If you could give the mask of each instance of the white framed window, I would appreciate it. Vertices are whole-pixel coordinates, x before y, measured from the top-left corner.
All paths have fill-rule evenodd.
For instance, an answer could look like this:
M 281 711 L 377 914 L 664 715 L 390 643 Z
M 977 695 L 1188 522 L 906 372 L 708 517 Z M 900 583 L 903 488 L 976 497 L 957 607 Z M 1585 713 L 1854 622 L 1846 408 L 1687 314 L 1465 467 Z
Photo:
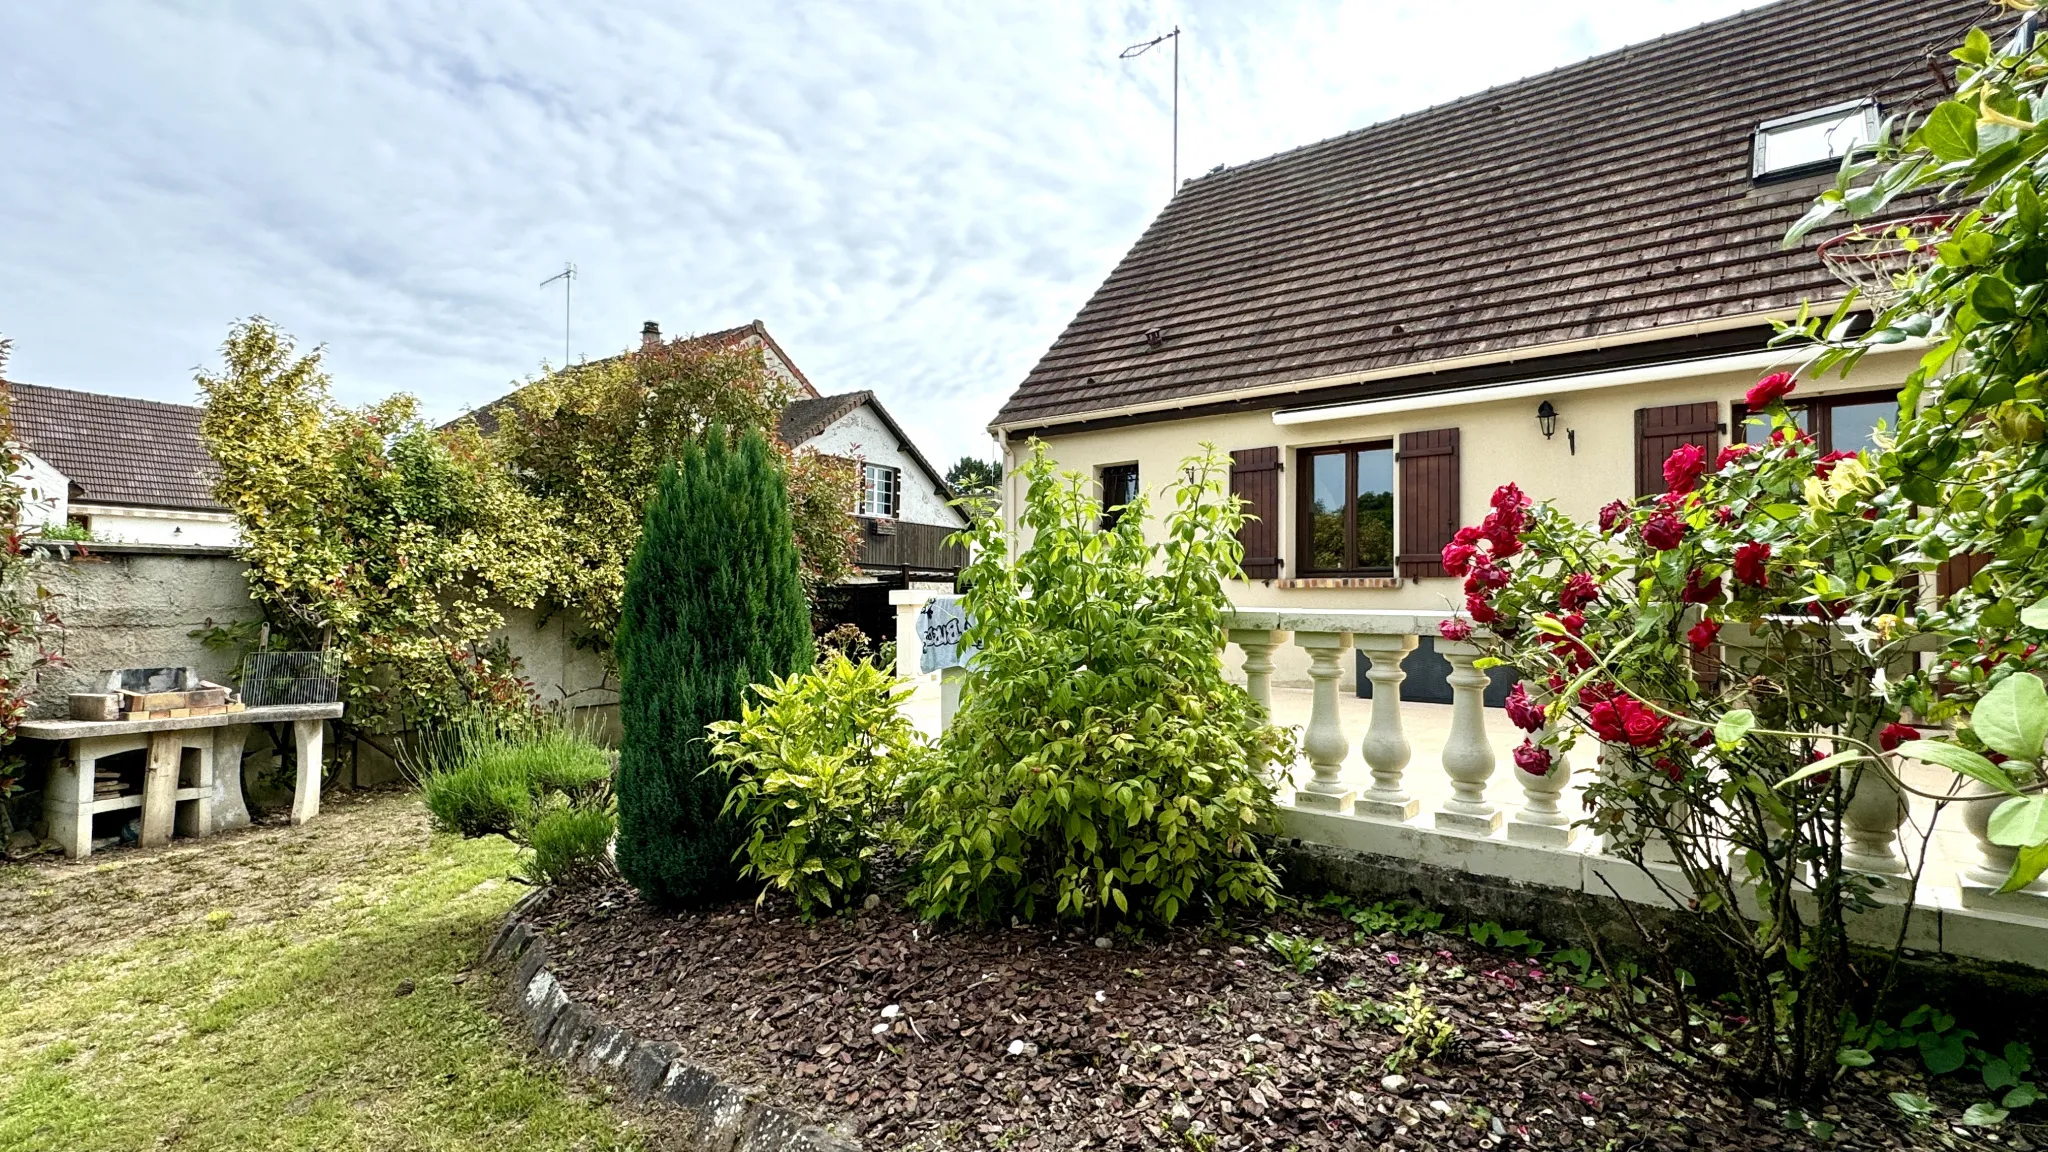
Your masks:
M 1875 141 L 1879 122 L 1877 102 L 1866 98 L 1815 109 L 1762 122 L 1755 130 L 1753 148 L 1753 179 L 1834 165 L 1850 151 Z
M 897 518 L 900 514 L 901 474 L 899 469 L 885 465 L 863 464 L 863 483 L 858 513 L 863 516 L 887 518 Z

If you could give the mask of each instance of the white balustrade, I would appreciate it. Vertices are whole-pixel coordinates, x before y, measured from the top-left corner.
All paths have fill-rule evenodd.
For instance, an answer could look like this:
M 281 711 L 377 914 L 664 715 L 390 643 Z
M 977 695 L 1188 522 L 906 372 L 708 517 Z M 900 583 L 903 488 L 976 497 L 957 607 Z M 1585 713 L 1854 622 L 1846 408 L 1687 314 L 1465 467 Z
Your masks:
M 1568 754 L 1561 749 L 1553 748 L 1551 765 L 1542 776 L 1532 774 L 1516 766 L 1513 771 L 1524 790 L 1524 804 L 1507 825 L 1507 837 L 1512 841 L 1566 848 L 1572 843 L 1578 830 L 1573 825 L 1573 817 L 1562 809 L 1560 799 L 1569 782 L 1571 771 Z M 1555 736 L 1555 725 L 1545 725 L 1534 737 L 1539 744 Z
M 1285 643 L 1287 634 L 1269 627 L 1231 627 L 1227 632 L 1228 641 L 1238 645 L 1245 653 L 1244 666 L 1247 694 L 1270 715 L 1271 699 L 1270 691 L 1271 677 L 1275 667 L 1272 661 L 1272 654 L 1275 648 Z
M 1847 800 L 1843 810 L 1845 833 L 1842 860 L 1845 867 L 1869 874 L 1903 876 L 1909 869 L 1898 849 L 1899 831 L 1908 816 L 1907 802 L 1893 775 L 1895 763 L 1886 768 L 1866 764 L 1854 770 Z
M 1504 816 L 1485 796 L 1497 760 L 1484 729 L 1484 693 L 1491 679 L 1474 665 L 1483 651 L 1471 642 L 1438 641 L 1435 651 L 1452 665 L 1448 679 L 1453 693 L 1451 728 L 1442 753 L 1443 768 L 1451 781 L 1452 797 L 1434 816 L 1437 828 L 1490 836 L 1501 828 Z

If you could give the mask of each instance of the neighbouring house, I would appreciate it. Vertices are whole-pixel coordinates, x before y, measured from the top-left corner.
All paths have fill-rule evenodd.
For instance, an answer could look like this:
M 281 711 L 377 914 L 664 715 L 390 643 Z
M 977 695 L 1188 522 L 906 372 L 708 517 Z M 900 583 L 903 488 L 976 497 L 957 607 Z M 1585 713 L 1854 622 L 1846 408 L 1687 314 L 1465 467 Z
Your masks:
M 5 386 L 14 438 L 23 453 L 23 467 L 16 480 L 27 490 L 24 524 L 58 534 L 88 532 L 93 540 L 118 543 L 229 547 L 238 541 L 234 517 L 211 496 L 216 470 L 199 433 L 200 410 L 192 406 L 7 381 Z
M 967 558 L 965 549 L 946 541 L 968 523 L 964 514 L 950 503 L 956 495 L 871 390 L 823 396 L 758 319 L 747 324 L 690 338 L 713 347 L 759 351 L 769 372 L 791 385 L 797 394 L 782 412 L 776 434 L 788 445 L 854 461 L 861 470 L 861 491 L 850 513 L 861 527 L 861 545 L 856 558 L 857 574 L 829 588 L 821 611 L 837 620 L 853 623 L 877 642 L 894 635 L 895 623 L 887 593 L 917 587 L 950 589 Z M 487 432 L 497 425 L 493 411 L 503 398 L 467 416 Z M 640 331 L 642 347 L 662 341 L 659 323 L 647 320 Z
M 1239 607 L 1446 610 L 1464 599 L 1438 558 L 1456 528 L 1481 519 L 1490 492 L 1508 481 L 1582 519 L 1615 498 L 1662 490 L 1661 461 L 1683 442 L 1717 449 L 1760 434 L 1740 405 L 1749 384 L 1798 358 L 1766 347 L 1774 320 L 1793 317 L 1805 301 L 1831 305 L 1846 293 L 1815 256 L 1820 235 L 1786 249 L 1781 239 L 1852 150 L 1875 135 L 1881 118 L 1929 107 L 1952 81 L 1947 52 L 1988 11 L 1943 0 L 1787 0 L 1186 182 L 1005 403 L 990 428 L 1003 443 L 1007 485 L 1035 439 L 1064 467 L 1095 476 L 1109 504 L 1176 479 L 1180 460 L 1206 441 L 1231 454 L 1231 488 L 1256 518 L 1242 533 L 1247 579 L 1230 587 Z M 1794 399 L 1824 450 L 1869 448 L 1880 425 L 1896 421 L 1896 388 L 1913 358 L 1872 354 L 1845 379 L 1802 381 Z M 1444 698 L 1441 659 L 1427 650 L 1408 666 L 1416 699 Z M 1287 648 L 1279 675 L 1305 678 L 1301 650 Z

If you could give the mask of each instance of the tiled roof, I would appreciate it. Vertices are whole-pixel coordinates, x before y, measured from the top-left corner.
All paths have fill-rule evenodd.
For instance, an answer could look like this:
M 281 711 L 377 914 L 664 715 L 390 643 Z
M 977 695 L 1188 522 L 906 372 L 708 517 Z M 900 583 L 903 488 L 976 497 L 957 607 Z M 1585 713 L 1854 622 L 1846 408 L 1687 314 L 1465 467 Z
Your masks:
M 1756 315 L 1840 292 L 1806 245 L 1784 252 L 1781 236 L 1829 176 L 1752 183 L 1751 135 L 1758 122 L 1872 95 L 1890 114 L 1940 92 L 1929 66 L 1973 23 L 1992 22 L 1995 9 L 1956 0 L 1787 0 L 1185 183 L 1007 401 L 995 423 L 1021 429 L 1133 406 L 1171 407 L 1354 373 L 1426 372 L 1432 363 Z
M 744 325 L 685 338 L 684 344 L 721 348 L 733 348 L 752 338 L 758 338 L 786 368 L 807 398 L 817 399 L 817 391 L 800 369 L 774 339 L 761 320 L 755 319 Z M 451 427 L 465 420 L 473 421 L 480 431 L 488 435 L 497 432 L 500 407 L 515 400 L 525 389 L 521 388 L 498 398 L 442 426 Z M 591 364 L 601 364 L 617 358 L 613 356 L 587 362 Z
M 224 512 L 211 495 L 217 471 L 204 446 L 199 427 L 201 410 L 194 406 L 9 382 L 10 416 L 15 438 L 28 450 L 58 469 L 76 486 L 72 500 L 90 503 Z
M 778 433 L 783 443 L 794 446 L 800 445 L 818 435 L 835 422 L 874 398 L 872 391 L 858 391 L 837 395 L 793 400 L 784 410 L 779 421 Z

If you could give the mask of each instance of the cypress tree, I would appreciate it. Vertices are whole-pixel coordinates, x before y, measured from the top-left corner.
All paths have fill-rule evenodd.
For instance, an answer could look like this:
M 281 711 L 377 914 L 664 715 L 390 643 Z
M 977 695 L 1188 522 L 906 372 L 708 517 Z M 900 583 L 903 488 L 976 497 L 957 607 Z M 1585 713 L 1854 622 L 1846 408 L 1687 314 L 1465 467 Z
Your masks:
M 734 854 L 746 837 L 742 825 L 719 814 L 730 785 L 729 772 L 711 758 L 704 730 L 713 721 L 738 719 L 748 686 L 807 667 L 813 659 L 809 618 L 784 476 L 765 437 L 753 429 L 736 438 L 714 425 L 700 443 L 687 444 L 680 460 L 665 466 L 644 515 L 642 533 L 626 575 L 616 647 L 621 674 L 620 712 L 623 732 L 618 777 L 618 864 L 625 877 L 652 903 L 702 906 L 735 894 L 738 876 Z

